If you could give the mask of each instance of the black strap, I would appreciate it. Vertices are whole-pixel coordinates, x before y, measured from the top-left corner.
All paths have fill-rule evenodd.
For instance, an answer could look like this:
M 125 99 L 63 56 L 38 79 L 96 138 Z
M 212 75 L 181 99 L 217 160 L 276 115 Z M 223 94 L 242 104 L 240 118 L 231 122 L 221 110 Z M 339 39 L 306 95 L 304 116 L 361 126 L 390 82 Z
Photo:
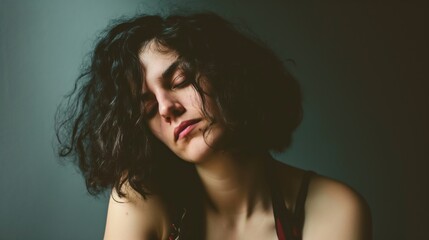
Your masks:
M 275 220 L 280 222 L 286 240 L 302 239 L 302 234 L 303 226 L 305 218 L 305 204 L 308 191 L 309 184 L 311 179 L 317 173 L 310 171 L 306 171 L 303 175 L 301 181 L 300 187 L 295 203 L 295 208 L 293 213 L 286 207 L 282 192 L 280 186 L 279 182 L 274 173 L 274 168 L 273 164 L 268 164 L 268 177 L 271 188 L 271 193 L 273 209 Z M 276 225 L 277 236 L 279 237 L 279 230 Z
M 285 203 L 281 189 L 279 186 L 279 182 L 274 173 L 274 168 L 273 164 L 268 164 L 267 168 L 268 172 L 268 178 L 271 189 L 271 198 L 274 216 L 276 224 L 276 232 L 279 239 L 293 240 L 294 238 L 292 234 L 293 233 L 292 224 L 293 220 L 291 212 L 287 209 Z M 283 235 L 278 231 L 280 231 L 280 227 Z M 280 226 L 277 224 L 280 223 Z
M 308 171 L 304 173 L 304 174 L 301 181 L 301 185 L 296 199 L 295 204 L 294 215 L 297 222 L 299 228 L 302 230 L 305 218 L 305 206 L 308 190 L 309 185 L 311 178 L 317 173 L 310 171 Z

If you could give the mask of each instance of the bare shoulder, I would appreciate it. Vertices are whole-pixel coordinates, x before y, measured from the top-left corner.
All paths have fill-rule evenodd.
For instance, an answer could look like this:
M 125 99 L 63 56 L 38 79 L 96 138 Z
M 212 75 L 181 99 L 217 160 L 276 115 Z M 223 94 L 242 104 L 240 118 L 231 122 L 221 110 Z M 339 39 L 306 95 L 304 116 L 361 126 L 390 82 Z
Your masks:
M 364 199 L 354 190 L 345 184 L 327 177 L 316 175 L 311 180 L 309 185 L 305 208 L 306 213 L 303 233 L 305 240 L 321 239 L 340 240 L 356 240 L 371 239 L 371 219 L 369 207 Z
M 120 198 L 117 192 L 113 189 L 110 197 L 106 222 L 104 240 L 112 240 L 123 239 L 138 240 L 161 239 L 166 239 L 168 235 L 169 222 L 167 209 L 161 199 L 156 196 L 150 196 L 145 199 L 128 185 L 124 184 L 122 191 L 126 192 L 126 197 Z
M 366 240 L 372 239 L 371 226 L 371 216 L 369 207 L 364 199 L 354 190 L 345 184 L 330 178 L 316 174 L 312 176 L 309 182 L 307 196 L 305 202 L 305 217 L 303 235 L 304 240 Z M 285 203 L 289 209 L 295 209 L 295 205 L 303 178 L 307 171 L 279 162 L 277 162 L 276 170 L 283 184 L 283 188 Z

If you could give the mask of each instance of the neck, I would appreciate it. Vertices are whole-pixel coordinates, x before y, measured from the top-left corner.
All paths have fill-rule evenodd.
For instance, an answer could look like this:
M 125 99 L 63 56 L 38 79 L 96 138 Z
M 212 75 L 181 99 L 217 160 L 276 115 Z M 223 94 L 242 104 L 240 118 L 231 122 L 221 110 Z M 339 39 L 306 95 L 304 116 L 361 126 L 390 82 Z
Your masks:
M 269 198 L 269 187 L 266 181 L 265 170 L 265 161 L 272 161 L 271 156 L 267 155 L 252 156 L 236 155 L 223 152 L 217 154 L 213 157 L 202 162 L 196 165 L 197 171 L 201 179 L 207 195 L 207 204 L 208 210 L 220 215 L 233 217 L 240 216 L 250 217 L 253 212 L 260 210 L 265 210 L 270 207 Z

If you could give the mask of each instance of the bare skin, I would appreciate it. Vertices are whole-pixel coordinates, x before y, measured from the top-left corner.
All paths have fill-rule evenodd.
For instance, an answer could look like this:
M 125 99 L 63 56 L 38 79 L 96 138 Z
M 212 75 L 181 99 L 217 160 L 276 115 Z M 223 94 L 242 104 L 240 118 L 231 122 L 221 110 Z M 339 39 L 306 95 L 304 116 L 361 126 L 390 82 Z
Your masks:
M 209 200 L 206 205 L 207 225 L 206 239 L 277 239 L 274 223 L 274 219 L 271 205 L 267 201 L 267 195 L 261 195 L 268 190 L 262 185 L 253 185 L 255 179 L 241 180 L 211 174 L 203 177 L 206 181 L 204 185 L 208 192 Z M 326 239 L 341 240 L 356 240 L 371 239 L 371 222 L 369 209 L 364 200 L 349 187 L 337 181 L 321 176 L 316 176 L 311 180 L 305 207 L 306 213 L 303 234 L 303 240 L 322 240 Z M 161 200 L 155 197 L 144 200 L 129 188 L 125 191 L 129 194 L 127 199 L 121 199 L 126 203 L 118 203 L 112 200 L 110 201 L 106 227 L 105 239 L 167 239 L 170 226 L 169 219 Z M 289 209 L 293 210 L 295 206 L 295 201 L 300 185 L 300 181 L 304 171 L 279 162 L 276 174 L 282 179 L 285 204 Z M 115 199 L 119 199 L 116 195 Z
M 224 240 L 235 239 L 277 239 L 269 186 L 263 164 L 269 161 L 275 161 L 276 166 L 273 174 L 278 181 L 287 207 L 293 211 L 304 171 L 273 160 L 269 154 L 254 156 L 239 156 L 208 147 L 206 141 L 213 145 L 221 138 L 223 131 L 221 124 L 215 128 L 205 140 L 201 131 L 208 123 L 203 118 L 200 111 L 201 103 L 195 90 L 190 86 L 175 88 L 175 84 L 184 82 L 180 69 L 173 73 L 170 79 L 164 79 L 166 69 L 170 68 L 177 58 L 174 52 L 169 54 L 158 52 L 156 46 L 150 44 L 141 51 L 139 56 L 146 74 L 142 91 L 149 94 L 147 106 L 154 108 L 154 115 L 148 120 L 148 124 L 155 136 L 180 158 L 194 163 L 198 174 L 203 184 L 206 195 L 204 201 L 206 220 L 206 239 L 220 239 Z M 369 209 L 364 200 L 348 186 L 334 180 L 321 176 L 315 176 L 310 183 L 305 208 L 306 212 L 303 233 L 303 240 L 364 240 L 371 239 L 371 222 Z M 124 186 L 127 199 L 120 199 L 113 189 L 109 206 L 104 240 L 119 239 L 139 240 L 160 239 L 167 239 L 171 223 L 165 206 L 161 199 L 155 196 L 145 200 L 130 187 Z M 175 131 L 180 124 L 191 119 L 202 119 L 186 134 L 181 135 L 177 138 Z M 215 108 L 208 106 L 215 112 Z M 115 199 L 124 203 L 119 203 Z

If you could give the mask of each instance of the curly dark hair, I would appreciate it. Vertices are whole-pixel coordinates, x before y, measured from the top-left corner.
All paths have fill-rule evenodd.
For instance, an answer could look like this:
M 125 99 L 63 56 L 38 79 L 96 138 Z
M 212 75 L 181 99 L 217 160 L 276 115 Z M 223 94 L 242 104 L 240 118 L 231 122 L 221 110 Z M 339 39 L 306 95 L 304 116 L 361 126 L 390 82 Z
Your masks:
M 91 56 L 91 60 L 77 80 L 73 91 L 68 95 L 58 109 L 56 117 L 56 130 L 59 143 L 59 156 L 64 157 L 72 157 L 79 167 L 85 178 L 88 192 L 95 195 L 112 186 L 123 196 L 122 185 L 126 182 L 145 198 L 151 193 L 171 194 L 171 182 L 179 185 L 185 181 L 192 181 L 192 165 L 178 159 L 166 146 L 153 136 L 145 121 L 140 97 L 144 74 L 138 56 L 139 51 L 150 42 L 153 41 L 165 51 L 175 52 L 184 63 L 185 71 L 193 77 L 192 85 L 196 89 L 203 101 L 203 110 L 206 116 L 211 116 L 205 110 L 205 97 L 209 94 L 203 91 L 201 77 L 211 85 L 210 96 L 218 107 L 226 127 L 227 143 L 229 150 L 248 153 L 266 153 L 271 150 L 280 151 L 286 149 L 291 143 L 292 133 L 302 120 L 301 92 L 298 83 L 285 68 L 283 61 L 261 42 L 240 32 L 230 23 L 213 13 L 200 13 L 185 16 L 175 15 L 164 17 L 153 15 L 142 15 L 115 23 L 102 34 Z

